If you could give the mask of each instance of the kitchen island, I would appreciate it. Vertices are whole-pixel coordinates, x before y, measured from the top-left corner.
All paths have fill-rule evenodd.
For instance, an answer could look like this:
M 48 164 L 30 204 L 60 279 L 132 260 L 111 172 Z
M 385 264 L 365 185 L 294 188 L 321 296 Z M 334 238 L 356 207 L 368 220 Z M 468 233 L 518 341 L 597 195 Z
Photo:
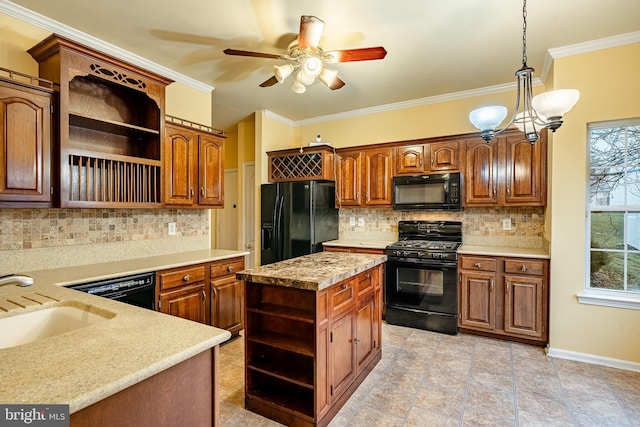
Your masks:
M 216 425 L 218 414 L 218 347 L 231 336 L 228 331 L 66 288 L 66 285 L 179 266 L 240 256 L 244 254 L 236 251 L 204 250 L 121 261 L 24 273 L 35 278 L 35 284 L 23 288 L 12 284 L 0 287 L 0 321 L 18 316 L 21 321 L 36 313 L 52 309 L 79 311 L 86 317 L 102 316 L 102 321 L 18 345 L 10 345 L 0 349 L 2 364 L 0 368 L 0 401 L 4 404 L 69 404 L 71 426 L 170 425 Z
M 286 425 L 323 426 L 328 424 L 381 358 L 381 332 L 383 265 L 386 260 L 386 255 L 347 253 L 321 252 L 238 272 L 236 277 L 245 281 L 246 322 L 245 327 L 245 408 Z

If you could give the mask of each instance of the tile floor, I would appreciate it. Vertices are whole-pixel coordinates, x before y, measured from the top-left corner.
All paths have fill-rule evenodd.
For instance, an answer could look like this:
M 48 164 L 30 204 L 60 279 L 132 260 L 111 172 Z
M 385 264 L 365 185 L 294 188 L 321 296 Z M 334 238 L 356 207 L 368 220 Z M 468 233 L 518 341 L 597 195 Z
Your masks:
M 541 348 L 464 334 L 453 336 L 383 324 L 383 357 L 377 366 L 332 421 L 329 427 L 350 426 L 628 426 L 640 426 L 640 373 L 547 357 Z M 243 409 L 243 339 L 239 338 L 222 346 L 220 352 L 221 422 L 222 426 L 275 426 L 279 424 Z

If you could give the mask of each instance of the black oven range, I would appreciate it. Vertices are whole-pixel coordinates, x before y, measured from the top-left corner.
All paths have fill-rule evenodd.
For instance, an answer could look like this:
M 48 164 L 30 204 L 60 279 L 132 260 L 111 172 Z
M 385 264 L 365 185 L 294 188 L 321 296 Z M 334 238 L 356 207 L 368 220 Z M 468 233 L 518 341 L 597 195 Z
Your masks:
M 386 323 L 417 328 L 454 335 L 457 334 L 458 310 L 457 269 L 457 251 L 462 242 L 462 223 L 457 221 L 399 221 L 398 226 L 399 241 L 387 246 L 385 252 L 387 256 L 386 285 Z

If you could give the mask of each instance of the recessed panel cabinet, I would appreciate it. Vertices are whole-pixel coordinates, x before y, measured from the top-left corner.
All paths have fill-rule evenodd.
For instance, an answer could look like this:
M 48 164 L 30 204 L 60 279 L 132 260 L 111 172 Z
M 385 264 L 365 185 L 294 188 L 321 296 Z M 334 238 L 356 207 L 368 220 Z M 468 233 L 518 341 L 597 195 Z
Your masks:
M 394 157 L 392 148 L 373 149 L 343 150 L 338 151 L 337 163 L 336 192 L 337 204 L 343 206 L 390 206 L 392 201 L 392 187 L 393 161 Z
M 456 140 L 453 141 L 431 142 L 422 144 L 398 146 L 395 150 L 396 162 L 395 175 L 412 175 L 433 172 L 460 171 L 460 142 Z
M 51 182 L 52 118 L 54 90 L 7 78 L 0 78 L 0 207 L 51 207 L 53 189 Z
M 539 259 L 459 255 L 459 283 L 460 289 L 459 312 L 459 329 L 466 332 L 477 332 L 499 337 L 504 337 L 540 345 L 546 344 L 548 337 L 548 259 Z
M 171 123 L 167 123 L 165 127 L 165 137 L 163 145 L 164 166 L 164 205 L 173 205 L 183 207 L 204 207 L 212 208 L 223 207 L 224 199 L 224 151 L 223 138 L 217 135 L 205 133 L 196 129 Z

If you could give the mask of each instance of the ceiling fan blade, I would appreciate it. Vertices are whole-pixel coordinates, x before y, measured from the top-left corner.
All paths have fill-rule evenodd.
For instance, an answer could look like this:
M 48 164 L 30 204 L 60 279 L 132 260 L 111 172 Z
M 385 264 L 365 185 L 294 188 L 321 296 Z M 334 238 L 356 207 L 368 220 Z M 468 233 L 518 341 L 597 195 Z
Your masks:
M 306 47 L 310 48 L 315 51 L 317 49 L 324 25 L 325 22 L 314 16 L 302 15 L 300 23 L 300 30 L 298 38 L 298 48 L 302 49 Z
M 377 47 L 340 50 L 328 51 L 324 53 L 325 62 L 329 63 L 361 61 L 382 59 L 386 56 L 387 52 L 382 46 Z
M 265 81 L 258 86 L 263 87 L 268 87 L 272 86 L 278 82 L 278 81 L 275 75 L 269 79 Z
M 333 82 L 326 86 L 328 87 L 332 90 L 336 90 L 342 88 L 344 85 L 345 87 L 345 82 L 336 76 L 333 80 Z
M 250 57 L 257 57 L 275 59 L 281 59 L 283 55 L 265 53 L 259 52 L 255 52 L 242 50 L 230 49 L 225 49 L 223 52 L 227 55 L 245 56 Z

